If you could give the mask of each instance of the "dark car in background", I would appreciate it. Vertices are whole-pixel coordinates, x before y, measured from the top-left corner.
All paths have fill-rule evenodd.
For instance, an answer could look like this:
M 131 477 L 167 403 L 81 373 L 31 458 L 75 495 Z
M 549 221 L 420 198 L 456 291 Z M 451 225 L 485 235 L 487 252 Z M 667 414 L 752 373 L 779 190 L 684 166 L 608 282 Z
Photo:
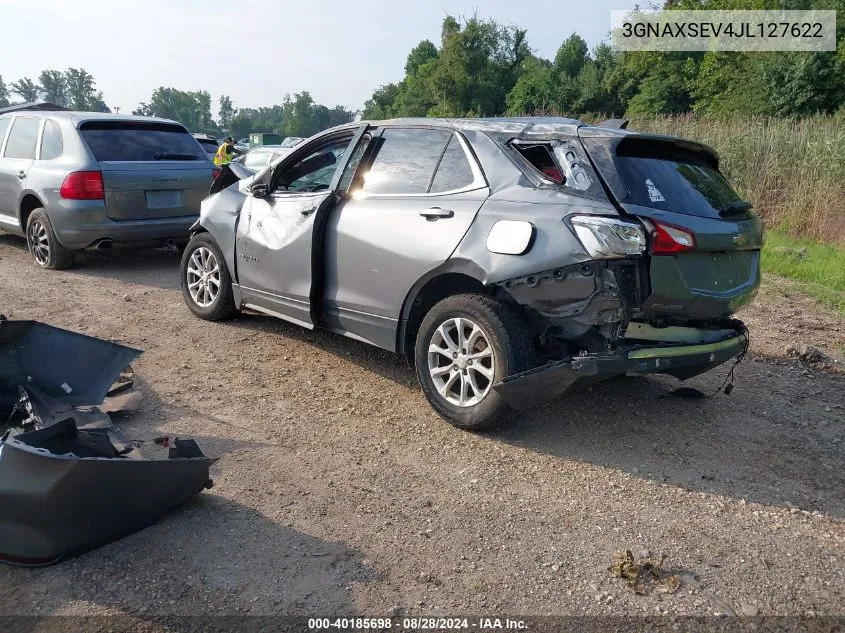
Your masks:
M 225 168 L 212 188 L 182 259 L 181 281 L 185 303 L 198 317 L 219 321 L 246 307 L 310 328 L 319 327 L 407 356 L 414 364 L 422 389 L 434 409 L 452 425 L 479 430 L 498 423 L 509 406 L 520 408 L 555 397 L 575 385 L 614 376 L 666 373 L 684 380 L 745 354 L 749 342 L 745 326 L 730 316 L 753 298 L 760 282 L 760 251 L 764 238 L 761 220 L 720 173 L 718 156 L 707 146 L 677 138 L 649 135 L 558 118 L 461 120 L 406 119 L 348 124 L 309 138 L 262 172 L 251 174 L 239 166 Z
M 203 148 L 212 161 L 219 147 L 220 143 L 215 137 L 205 134 L 194 133 L 192 135 Z
M 165 119 L 123 115 L 61 111 L 21 111 L 0 116 L 0 229 L 13 234 L 24 236 L 36 265 L 43 268 L 58 269 L 72 267 L 77 251 L 93 248 L 107 248 L 119 244 L 174 241 L 185 242 L 187 231 L 198 215 L 201 202 L 218 171 L 196 139 L 181 124 Z

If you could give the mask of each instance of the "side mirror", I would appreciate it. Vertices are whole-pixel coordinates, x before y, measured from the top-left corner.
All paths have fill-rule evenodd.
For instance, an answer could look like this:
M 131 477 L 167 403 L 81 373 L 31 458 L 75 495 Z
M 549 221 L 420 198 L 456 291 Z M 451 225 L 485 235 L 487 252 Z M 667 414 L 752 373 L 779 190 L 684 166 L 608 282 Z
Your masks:
M 267 198 L 270 194 L 268 185 L 264 183 L 256 183 L 251 185 L 249 189 L 250 193 L 253 197 L 260 198 Z

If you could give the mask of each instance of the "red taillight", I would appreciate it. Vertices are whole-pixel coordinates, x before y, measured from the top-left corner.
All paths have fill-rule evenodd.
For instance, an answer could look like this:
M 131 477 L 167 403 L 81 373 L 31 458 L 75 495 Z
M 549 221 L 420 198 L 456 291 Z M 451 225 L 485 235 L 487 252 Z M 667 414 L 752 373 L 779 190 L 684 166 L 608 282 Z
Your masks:
M 695 239 L 693 234 L 685 230 L 675 226 L 654 222 L 656 231 L 654 236 L 652 253 L 657 254 L 670 254 L 690 250 L 695 248 Z
M 69 174 L 64 180 L 60 189 L 60 196 L 65 199 L 82 200 L 99 200 L 104 199 L 104 189 L 101 171 L 86 171 L 84 172 L 74 172 Z
M 212 179 L 215 180 L 220 175 L 221 171 L 220 169 L 213 169 L 212 172 Z

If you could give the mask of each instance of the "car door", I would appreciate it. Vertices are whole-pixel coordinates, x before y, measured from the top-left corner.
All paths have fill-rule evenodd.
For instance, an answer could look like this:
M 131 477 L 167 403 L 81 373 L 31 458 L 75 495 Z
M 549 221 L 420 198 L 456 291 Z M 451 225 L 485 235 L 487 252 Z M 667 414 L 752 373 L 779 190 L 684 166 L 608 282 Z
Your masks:
M 319 258 L 320 242 L 315 245 L 312 238 L 315 231 L 320 234 L 326 211 L 337 201 L 333 198 L 341 183 L 341 177 L 367 126 L 363 125 L 315 140 L 280 163 L 254 184 L 241 212 L 237 230 L 236 247 L 238 281 L 245 304 L 310 328 L 314 326 L 311 304 L 313 262 Z
M 326 233 L 325 309 L 327 326 L 387 349 L 395 349 L 395 333 L 403 303 L 412 286 L 424 275 L 446 261 L 458 245 L 489 194 L 487 184 L 465 140 L 459 133 L 443 128 L 409 127 L 387 127 L 380 135 L 361 169 L 361 184 L 353 186 L 345 201 L 334 209 Z
M 0 129 L 5 121 L 10 121 L 0 160 L 0 227 L 9 227 L 19 232 L 20 228 L 18 217 L 19 202 L 26 187 L 27 173 L 35 158 L 36 148 L 42 122 L 40 118 L 19 116 L 11 119 L 0 119 Z

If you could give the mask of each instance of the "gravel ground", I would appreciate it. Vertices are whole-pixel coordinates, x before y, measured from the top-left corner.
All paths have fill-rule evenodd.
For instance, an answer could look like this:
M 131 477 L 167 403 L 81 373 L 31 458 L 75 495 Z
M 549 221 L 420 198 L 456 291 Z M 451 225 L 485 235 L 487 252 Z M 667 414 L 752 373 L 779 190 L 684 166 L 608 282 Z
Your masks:
M 134 367 L 146 399 L 142 410 L 117 422 L 127 436 L 145 440 L 166 433 L 195 438 L 206 453 L 221 458 L 211 471 L 217 485 L 148 529 L 54 567 L 37 570 L 0 567 L 0 614 L 269 614 L 385 616 L 391 614 L 845 614 L 845 375 L 803 365 L 785 354 L 790 343 L 813 344 L 834 355 L 845 349 L 845 323 L 773 279 L 743 315 L 752 330 L 751 358 L 737 367 L 735 392 L 704 401 L 665 397 L 679 383 L 668 377 L 618 379 L 574 392 L 546 406 L 516 414 L 506 427 L 482 435 L 457 431 L 439 419 L 426 404 L 412 372 L 400 358 L 357 342 L 253 314 L 219 325 L 192 318 L 178 291 L 178 256 L 165 250 L 89 255 L 81 267 L 65 273 L 36 270 L 20 239 L 0 235 L 0 311 L 16 319 L 36 319 L 147 350 Z M 638 595 L 607 572 L 615 551 L 662 553 L 683 584 L 677 592 Z M 726 373 L 723 367 L 690 382 L 704 391 L 716 390 Z

